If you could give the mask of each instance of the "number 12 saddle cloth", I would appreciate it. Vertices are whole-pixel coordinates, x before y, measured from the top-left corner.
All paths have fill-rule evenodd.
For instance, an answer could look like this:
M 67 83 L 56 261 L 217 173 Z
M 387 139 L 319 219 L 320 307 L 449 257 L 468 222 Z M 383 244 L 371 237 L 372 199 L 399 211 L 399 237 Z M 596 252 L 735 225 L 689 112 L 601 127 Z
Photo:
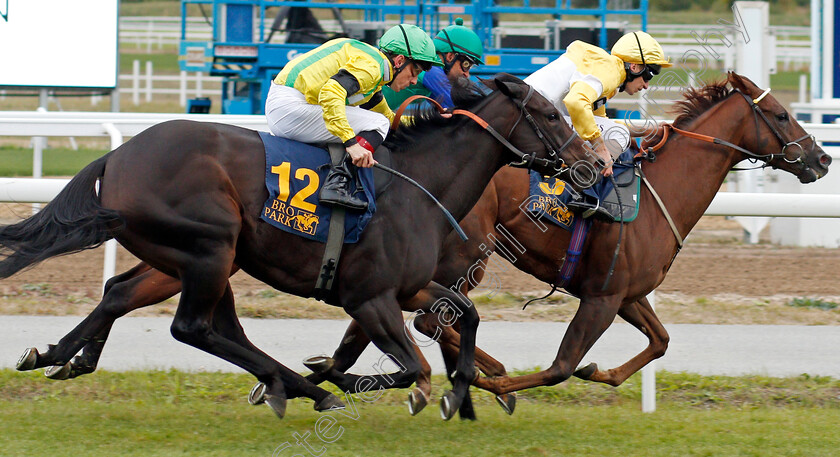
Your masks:
M 259 132 L 265 148 L 266 158 L 265 180 L 269 196 L 262 210 L 261 219 L 279 229 L 321 242 L 326 242 L 332 209 L 321 204 L 318 197 L 320 188 L 329 172 L 330 156 L 325 146 L 323 147 L 274 136 L 266 132 Z M 354 211 L 347 211 L 345 218 L 345 243 L 356 243 L 375 211 L 373 172 L 370 168 L 358 168 L 358 179 L 351 182 L 351 188 L 357 196 L 368 203 L 368 208 L 364 212 Z

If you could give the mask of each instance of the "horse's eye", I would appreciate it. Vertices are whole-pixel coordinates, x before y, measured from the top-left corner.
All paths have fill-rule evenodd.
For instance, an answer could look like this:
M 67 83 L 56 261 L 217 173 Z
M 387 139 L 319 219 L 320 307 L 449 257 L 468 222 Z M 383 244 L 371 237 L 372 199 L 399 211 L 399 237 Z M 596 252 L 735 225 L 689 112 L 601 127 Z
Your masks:
M 547 117 L 549 121 L 554 121 L 558 119 L 559 117 L 557 113 L 552 113 L 547 116 Z
M 783 112 L 776 115 L 776 118 L 780 121 L 785 122 L 789 120 L 789 117 L 787 112 Z

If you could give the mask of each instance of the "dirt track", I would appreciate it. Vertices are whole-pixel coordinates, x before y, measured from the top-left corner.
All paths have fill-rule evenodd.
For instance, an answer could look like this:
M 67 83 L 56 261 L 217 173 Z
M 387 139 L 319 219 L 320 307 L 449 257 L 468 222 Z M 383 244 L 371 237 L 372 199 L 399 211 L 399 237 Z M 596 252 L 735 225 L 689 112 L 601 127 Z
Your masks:
M 778 317 L 726 318 L 723 322 L 752 323 L 771 323 L 790 320 L 782 304 L 798 298 L 840 303 L 840 249 L 780 247 L 768 244 L 744 245 L 740 242 L 741 231 L 737 223 L 717 217 L 703 219 L 691 235 L 664 282 L 657 291 L 659 313 L 665 322 L 713 322 L 721 319 L 704 313 L 737 315 L 747 309 L 765 315 L 771 304 Z M 87 314 L 98 301 L 102 279 L 103 250 L 95 250 L 49 260 L 35 268 L 0 282 L 0 314 Z M 308 300 L 287 297 L 271 290 L 265 285 L 239 272 L 232 281 L 240 312 L 252 316 L 287 317 L 344 317 L 342 311 Z M 528 319 L 567 320 L 578 304 L 566 299 L 557 304 L 564 305 L 546 312 L 546 306 L 519 312 L 519 297 L 540 295 L 548 290 L 547 285 L 509 267 L 508 272 L 499 274 L 503 290 L 517 298 L 506 303 L 492 302 L 478 306 L 484 318 L 517 320 Z M 797 316 L 812 313 L 816 320 L 795 318 L 793 323 L 840 324 L 840 310 L 802 310 Z M 137 261 L 121 247 L 118 256 L 117 272 L 124 271 Z M 173 311 L 175 301 L 139 313 L 167 314 Z M 277 311 L 278 301 L 292 301 L 290 309 Z

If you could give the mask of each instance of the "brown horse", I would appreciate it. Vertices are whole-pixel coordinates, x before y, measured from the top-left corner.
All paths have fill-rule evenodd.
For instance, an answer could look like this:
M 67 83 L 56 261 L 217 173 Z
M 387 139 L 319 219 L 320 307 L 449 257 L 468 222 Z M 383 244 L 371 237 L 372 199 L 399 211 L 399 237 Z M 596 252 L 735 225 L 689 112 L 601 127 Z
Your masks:
M 649 145 L 659 143 L 655 162 L 644 164 L 643 171 L 674 223 L 673 230 L 652 193 L 642 185 L 638 218 L 626 225 L 614 274 L 604 289 L 616 244 L 619 240 L 619 225 L 594 221 L 579 267 L 565 290 L 580 298 L 580 305 L 565 334 L 555 359 L 549 368 L 541 372 L 512 378 L 506 376 L 502 365 L 478 350 L 475 362 L 491 377 L 476 379 L 475 385 L 500 395 L 537 386 L 554 385 L 573 376 L 617 386 L 649 362 L 664 355 L 670 338 L 645 297 L 663 281 L 685 238 L 708 207 L 729 171 L 740 161 L 753 158 L 793 174 L 804 184 L 826 176 L 831 159 L 772 96 L 766 95 L 756 103 L 763 92 L 746 78 L 730 72 L 727 81 L 685 92 L 685 99 L 676 104 L 675 127 L 719 139 L 716 144 L 672 132 L 663 144 L 661 136 L 651 139 Z M 505 169 L 498 172 L 475 207 L 461 223 L 470 240 L 466 245 L 448 240 L 434 280 L 445 285 L 459 285 L 464 293 L 476 285 L 485 270 L 472 268 L 500 244 L 506 253 L 513 253 L 514 266 L 549 284 L 556 284 L 571 234 L 559 227 L 536 222 L 520 207 L 529 197 L 527 172 Z M 578 370 L 582 358 L 613 321 L 617 314 L 647 336 L 650 343 L 642 352 L 617 368 L 601 371 L 594 363 Z M 450 364 L 459 344 L 451 327 L 439 325 L 434 316 L 424 315 L 415 320 L 418 329 L 431 336 L 439 327 L 442 331 L 439 341 Z M 521 245 L 514 247 L 511 238 Z M 500 225 L 508 234 L 500 233 Z
M 614 274 L 604 289 L 619 237 L 619 225 L 594 221 L 580 264 L 565 290 L 580 298 L 579 308 L 566 331 L 555 359 L 546 371 L 510 378 L 503 365 L 476 347 L 476 364 L 488 377 L 477 378 L 473 384 L 499 395 L 496 400 L 511 414 L 516 400 L 507 394 L 532 387 L 557 384 L 573 376 L 617 386 L 649 362 L 664 355 L 670 338 L 645 297 L 663 281 L 685 237 L 701 217 L 734 164 L 751 157 L 796 175 L 805 184 L 826 175 L 831 159 L 771 95 L 754 102 L 763 92 L 747 79 L 730 72 L 728 79 L 732 89 L 727 88 L 726 81 L 686 92 L 684 100 L 677 103 L 676 127 L 718 138 L 718 145 L 675 133 L 657 148 L 655 162 L 644 164 L 643 172 L 675 223 L 675 234 L 651 192 L 642 190 L 638 218 L 626 225 Z M 470 238 L 466 244 L 451 236 L 446 242 L 434 281 L 465 294 L 479 283 L 485 272 L 483 261 L 497 248 L 518 268 L 549 284 L 556 284 L 572 234 L 558 226 L 540 223 L 522 209 L 529 196 L 528 172 L 507 168 L 498 172 L 461 225 Z M 649 344 L 643 351 L 616 369 L 600 370 L 595 363 L 577 369 L 583 357 L 618 315 L 649 337 Z M 432 313 L 415 317 L 415 328 L 441 344 L 448 373 L 454 370 L 460 342 L 451 317 L 442 318 Z M 368 341 L 354 322 L 333 357 L 336 369 L 350 368 Z M 410 397 L 410 409 L 415 413 L 425 405 L 430 391 L 429 372 L 423 373 Z M 660 144 L 660 136 L 649 141 Z M 308 377 L 318 381 L 318 374 Z
M 171 329 L 174 338 L 223 358 L 253 374 L 266 387 L 264 398 L 279 417 L 283 417 L 287 397 L 304 396 L 314 399 L 317 410 L 343 406 L 337 398 L 282 365 L 249 343 L 236 317 L 229 277 L 238 267 L 279 290 L 302 296 L 312 296 L 325 246 L 269 227 L 258 218 L 268 194 L 264 183 L 265 157 L 261 139 L 255 131 L 217 124 L 176 121 L 156 125 L 82 170 L 51 203 L 35 216 L 16 224 L 0 228 L 0 277 L 5 277 L 47 258 L 93 247 L 113 237 L 149 266 L 180 281 L 182 293 Z M 461 354 L 453 388 L 443 399 L 444 414 L 449 417 L 464 403 L 469 405 L 468 388 L 474 373 L 473 351 L 478 315 L 469 301 L 431 281 L 445 238 L 452 228 L 435 205 L 405 181 L 395 181 L 377 201 L 378 210 L 358 243 L 346 246 L 338 270 L 338 284 L 327 303 L 344 308 L 376 345 L 396 363 L 401 372 L 364 376 L 333 372 L 327 378 L 348 393 L 412 385 L 422 365 L 404 331 L 400 308 L 427 309 L 443 299 L 462 314 Z M 390 139 L 393 167 L 410 175 L 441 200 L 458 220 L 466 215 L 496 171 L 509 162 L 531 166 L 545 174 L 557 174 L 564 162 L 590 157 L 551 104 L 516 77 L 501 74 L 489 83 L 495 91 L 487 96 L 474 88 L 465 88 L 459 100 L 487 123 L 481 123 L 462 117 L 447 119 L 432 111 L 418 117 L 414 125 L 396 132 Z M 114 318 L 122 314 L 105 300 L 78 326 L 44 354 L 30 348 L 20 359 L 18 369 L 70 365 L 71 357 L 88 344 L 101 345 Z M 120 298 L 121 284 L 146 267 L 140 267 L 110 282 L 108 292 Z

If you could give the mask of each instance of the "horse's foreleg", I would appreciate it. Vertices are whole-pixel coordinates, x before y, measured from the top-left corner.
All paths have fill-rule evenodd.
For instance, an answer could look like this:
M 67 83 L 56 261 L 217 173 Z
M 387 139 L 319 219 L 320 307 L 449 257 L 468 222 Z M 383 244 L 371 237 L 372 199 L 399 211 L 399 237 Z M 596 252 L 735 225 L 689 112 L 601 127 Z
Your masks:
M 597 370 L 587 377 L 581 376 L 582 378 L 615 386 L 621 385 L 624 381 L 651 361 L 665 354 L 669 340 L 669 336 L 645 297 L 638 301 L 622 306 L 617 313 L 649 338 L 649 345 L 640 353 L 619 367 L 604 371 Z
M 592 364 L 579 371 L 576 368 L 584 356 L 613 321 L 618 311 L 620 302 L 617 296 L 607 297 L 584 298 L 581 303 L 565 334 L 555 359 L 549 368 L 541 372 L 514 377 L 485 378 L 486 389 L 498 395 L 539 386 L 555 385 L 566 380 L 574 374 L 584 376 L 584 372 L 589 370 Z
M 40 354 L 33 348 L 28 350 L 21 359 L 17 369 L 26 370 L 49 366 L 57 366 L 48 373 L 52 379 L 66 379 L 93 372 L 95 369 L 114 321 L 125 314 L 136 309 L 157 303 L 177 293 L 180 289 L 180 282 L 176 279 L 152 269 L 146 263 L 141 263 L 128 271 L 110 279 L 106 284 L 103 298 L 94 310 L 56 345 L 51 345 L 47 352 Z M 83 349 L 83 354 L 70 360 L 76 354 Z
M 435 314 L 424 315 L 414 322 L 420 331 L 432 338 L 448 338 L 448 350 L 444 350 L 447 345 L 441 344 L 448 376 L 453 385 L 453 391 L 442 398 L 442 415 L 448 420 L 457 408 L 462 418 L 476 419 L 469 396 L 469 385 L 476 378 L 475 363 L 476 350 L 475 343 L 475 335 L 478 324 L 478 314 L 473 305 L 463 293 L 458 293 L 432 282 L 422 293 L 412 298 L 417 309 L 434 311 Z M 460 334 L 451 327 L 458 324 L 462 330 Z M 452 312 L 456 314 L 454 319 L 445 316 Z M 463 403 L 453 403 L 459 398 L 464 398 Z M 438 322 L 431 322 L 434 318 Z M 444 343 L 439 339 L 438 343 Z
M 364 332 L 361 327 L 355 320 L 351 320 L 339 346 L 335 351 L 330 362 L 326 362 L 327 367 L 332 362 L 332 368 L 340 372 L 345 372 L 356 363 L 371 341 Z M 419 413 L 427 404 L 430 398 L 431 386 L 430 382 L 431 368 L 416 343 L 413 346 L 421 364 L 421 370 L 416 382 L 417 386 L 410 395 L 409 402 L 409 409 L 412 415 Z M 318 384 L 326 380 L 321 372 L 314 372 L 305 378 L 313 383 Z
M 440 317 L 436 314 L 422 316 L 415 321 L 415 325 L 419 331 L 430 337 L 438 336 L 437 338 L 448 373 L 452 371 L 459 352 L 460 344 L 460 336 L 455 325 L 451 326 L 440 325 Z M 475 366 L 488 377 L 502 377 L 507 375 L 504 365 L 478 347 L 475 347 Z M 516 402 L 515 393 L 497 395 L 496 400 L 508 414 L 513 414 Z M 490 383 L 486 378 L 476 377 L 472 384 L 477 387 L 492 392 Z
M 354 365 L 369 344 L 370 340 L 359 325 L 355 320 L 351 320 L 339 345 L 332 356 L 333 366 L 338 371 L 345 372 Z M 315 372 L 305 377 L 306 379 L 315 384 L 319 384 L 325 380 L 321 373 Z

